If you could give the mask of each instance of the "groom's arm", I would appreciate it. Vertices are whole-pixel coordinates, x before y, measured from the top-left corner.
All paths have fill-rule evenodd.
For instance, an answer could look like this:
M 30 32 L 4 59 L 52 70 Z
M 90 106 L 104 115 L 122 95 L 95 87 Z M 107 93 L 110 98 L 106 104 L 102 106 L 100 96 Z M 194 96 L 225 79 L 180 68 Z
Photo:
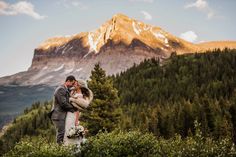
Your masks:
M 62 88 L 60 89 L 58 89 L 57 94 L 56 92 L 55 97 L 58 101 L 58 103 L 63 110 L 68 111 L 72 111 L 72 113 L 75 109 L 72 105 L 72 103 L 71 105 L 68 101 L 67 103 L 66 95 L 66 91 Z

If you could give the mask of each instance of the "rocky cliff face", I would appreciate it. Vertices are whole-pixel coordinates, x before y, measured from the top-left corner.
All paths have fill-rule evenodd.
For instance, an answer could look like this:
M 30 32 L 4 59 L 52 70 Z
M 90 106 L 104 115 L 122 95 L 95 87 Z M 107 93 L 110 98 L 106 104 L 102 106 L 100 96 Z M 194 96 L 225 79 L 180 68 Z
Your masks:
M 158 27 L 146 24 L 121 14 L 117 14 L 112 17 L 112 19 L 106 22 L 99 28 L 91 32 L 84 32 L 71 36 L 51 38 L 47 40 L 34 50 L 34 56 L 32 62 L 32 64 L 28 70 L 11 76 L 4 77 L 0 79 L 0 85 L 3 84 L 32 85 L 38 84 L 57 85 L 63 82 L 67 75 L 72 74 L 76 76 L 77 78 L 88 79 L 95 64 L 99 62 L 108 75 L 115 74 L 125 70 L 130 67 L 135 63 L 137 64 L 146 58 L 150 58 L 154 57 L 162 59 L 164 58 L 168 58 L 172 52 L 177 52 L 177 54 L 190 53 L 197 51 L 201 51 L 203 49 L 201 46 L 190 43 L 172 35 Z

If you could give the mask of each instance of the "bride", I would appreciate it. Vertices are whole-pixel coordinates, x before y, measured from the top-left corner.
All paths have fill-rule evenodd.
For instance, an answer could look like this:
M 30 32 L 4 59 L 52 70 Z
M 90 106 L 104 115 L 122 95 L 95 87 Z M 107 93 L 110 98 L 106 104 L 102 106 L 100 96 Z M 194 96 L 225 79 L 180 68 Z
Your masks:
M 73 112 L 67 112 L 65 123 L 65 130 L 64 141 L 64 145 L 72 145 L 76 144 L 79 149 L 81 143 L 85 141 L 85 139 L 84 135 L 85 131 L 83 126 L 79 125 L 79 118 L 81 111 L 82 111 L 88 107 L 91 102 L 93 98 L 93 94 L 91 90 L 87 87 L 87 83 L 83 80 L 77 80 L 74 86 L 72 90 L 71 88 L 71 95 L 69 99 L 72 105 L 78 109 L 78 111 L 71 113 Z

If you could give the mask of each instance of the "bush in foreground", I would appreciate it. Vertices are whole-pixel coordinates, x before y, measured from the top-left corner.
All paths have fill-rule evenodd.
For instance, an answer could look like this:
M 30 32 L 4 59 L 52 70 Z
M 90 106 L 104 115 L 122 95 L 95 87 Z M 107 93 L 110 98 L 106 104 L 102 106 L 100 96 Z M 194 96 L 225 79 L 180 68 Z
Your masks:
M 177 135 L 173 138 L 168 139 L 160 138 L 155 137 L 153 134 L 147 133 L 143 133 L 139 131 L 131 131 L 127 132 L 117 131 L 117 130 L 110 133 L 99 133 L 95 136 L 90 137 L 87 141 L 81 148 L 80 154 L 76 153 L 75 154 L 76 150 L 72 147 L 59 146 L 58 144 L 48 142 L 48 141 L 38 137 L 34 139 L 26 139 L 20 142 L 9 152 L 5 155 L 6 157 L 23 156 L 38 157 L 45 156 L 54 157 L 52 156 L 75 157 L 77 156 L 92 157 L 153 157 L 166 156 L 171 157 L 178 156 L 182 157 L 199 156 L 230 156 L 236 156 L 236 149 L 234 144 L 231 139 L 226 138 L 222 139 L 215 140 L 209 137 L 203 137 L 200 129 L 200 124 L 195 121 L 195 133 L 192 137 L 183 138 L 179 135 Z
M 82 148 L 82 156 L 91 157 L 114 157 L 125 156 L 129 157 L 133 156 L 138 157 L 155 157 L 166 156 L 171 157 L 178 156 L 182 157 L 199 156 L 236 156 L 236 151 L 235 146 L 231 140 L 226 138 L 219 140 L 214 140 L 211 138 L 204 138 L 202 135 L 200 130 L 196 130 L 196 134 L 192 137 L 188 137 L 183 139 L 180 135 L 176 135 L 174 138 L 168 139 L 160 138 L 158 139 L 153 135 L 149 133 L 142 133 L 137 131 L 127 132 L 126 133 L 122 132 L 102 133 L 90 138 L 86 144 Z
M 110 133 L 100 133 L 96 136 L 90 138 L 87 143 L 83 146 L 81 152 L 82 152 L 82 156 L 91 157 L 99 157 L 110 156 L 114 157 L 121 156 L 137 156 L 141 157 L 150 156 L 155 156 L 156 152 L 157 141 L 155 137 L 151 134 L 147 133 L 143 134 L 142 133 L 137 131 L 125 132 L 114 131 Z
M 44 138 L 40 137 L 26 137 L 28 138 L 23 138 L 20 142 L 15 145 L 15 147 L 6 154 L 5 153 L 4 157 L 73 157 L 75 152 L 73 147 L 60 146 L 56 143 L 51 143 Z

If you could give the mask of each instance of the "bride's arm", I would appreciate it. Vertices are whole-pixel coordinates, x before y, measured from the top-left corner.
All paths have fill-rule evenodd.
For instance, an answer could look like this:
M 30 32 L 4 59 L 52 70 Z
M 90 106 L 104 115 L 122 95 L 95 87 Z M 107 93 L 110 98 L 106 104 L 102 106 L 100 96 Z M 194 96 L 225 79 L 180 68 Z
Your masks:
M 69 100 L 71 102 L 75 102 L 71 104 L 73 105 L 73 106 L 79 109 L 82 108 L 84 109 L 88 107 L 90 102 L 88 98 L 79 98 L 81 97 L 76 98 L 70 97 Z
M 80 109 L 84 110 L 83 109 L 87 108 L 92 101 L 93 99 L 93 93 L 90 89 L 89 92 L 88 97 L 81 98 L 79 97 L 74 98 L 76 97 L 70 97 L 69 101 L 72 102 L 72 105 L 80 110 Z

